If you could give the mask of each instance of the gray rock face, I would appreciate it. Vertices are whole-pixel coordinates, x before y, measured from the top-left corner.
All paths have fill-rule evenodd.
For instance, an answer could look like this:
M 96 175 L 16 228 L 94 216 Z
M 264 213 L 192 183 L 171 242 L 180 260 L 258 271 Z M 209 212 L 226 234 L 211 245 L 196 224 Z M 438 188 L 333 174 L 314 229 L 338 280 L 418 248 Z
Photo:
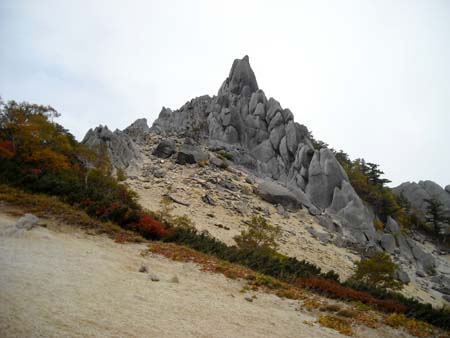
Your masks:
M 129 173 L 133 173 L 138 170 L 143 158 L 138 145 L 133 141 L 129 135 L 124 132 L 117 130 L 113 132 L 109 130 L 107 126 L 100 126 L 94 129 L 90 129 L 85 136 L 82 142 L 84 144 L 91 149 L 97 152 L 105 152 L 109 158 L 113 167 L 122 169 Z
M 387 252 L 393 254 L 396 247 L 396 244 L 394 236 L 390 234 L 383 234 L 380 241 L 381 247 Z
M 408 274 L 403 270 L 399 268 L 397 268 L 396 272 L 395 270 L 395 275 L 396 279 L 400 281 L 404 284 L 408 284 L 410 282 L 410 278 Z
M 230 92 L 237 95 L 242 94 L 248 96 L 258 90 L 258 86 L 255 75 L 249 64 L 249 57 L 245 56 L 242 60 L 237 59 L 234 61 L 228 77 L 223 84 L 221 88 L 221 92 Z
M 388 215 L 387 221 L 385 225 L 385 231 L 390 233 L 393 234 L 398 234 L 400 231 L 400 227 L 396 221 L 389 216 Z
M 409 202 L 411 206 L 426 213 L 427 204 L 425 200 L 434 198 L 441 202 L 449 211 L 450 209 L 450 185 L 445 188 L 440 187 L 439 185 L 432 181 L 419 181 L 418 183 L 412 182 L 406 182 L 395 188 L 393 190 L 396 195 L 401 196 Z
M 174 140 L 168 139 L 163 139 L 158 145 L 152 154 L 160 158 L 167 158 L 173 155 L 176 151 L 176 144 Z
M 177 163 L 182 164 L 192 164 L 207 161 L 209 157 L 208 153 L 205 152 L 198 146 L 187 144 L 183 144 L 177 155 L 177 160 L 176 158 Z
M 147 123 L 147 119 L 143 118 L 139 119 L 138 119 L 124 130 L 123 132 L 129 136 L 134 142 L 139 143 L 144 143 L 147 135 L 149 134 L 150 130 L 150 129 Z
M 300 200 L 291 191 L 284 187 L 274 182 L 270 181 L 264 181 L 258 186 L 257 190 L 257 194 L 262 198 L 270 203 L 279 204 L 288 209 L 292 210 L 296 210 L 302 207 Z
M 327 149 L 316 150 L 310 141 L 308 128 L 293 121 L 293 113 L 288 109 L 284 109 L 278 101 L 272 98 L 267 99 L 264 92 L 259 88 L 254 74 L 250 66 L 248 56 L 234 61 L 229 74 L 215 97 L 205 96 L 191 100 L 178 110 L 163 109 L 151 128 L 153 132 L 166 135 L 175 134 L 188 136 L 211 146 L 221 146 L 233 153 L 235 164 L 242 165 L 251 170 L 256 176 L 267 177 L 286 187 L 297 195 L 297 200 L 320 213 L 325 209 L 330 213 L 338 215 L 346 236 L 362 243 L 370 241 L 376 237 L 371 214 L 348 182 L 348 177 L 331 151 Z

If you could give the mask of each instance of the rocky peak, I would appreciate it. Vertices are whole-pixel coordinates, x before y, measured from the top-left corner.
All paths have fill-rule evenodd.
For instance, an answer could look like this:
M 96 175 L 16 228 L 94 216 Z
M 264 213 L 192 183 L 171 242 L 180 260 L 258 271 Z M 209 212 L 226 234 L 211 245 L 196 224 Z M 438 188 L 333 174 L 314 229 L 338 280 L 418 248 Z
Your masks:
M 248 56 L 234 61 L 229 74 L 215 97 L 202 97 L 191 100 L 178 110 L 163 109 L 151 129 L 159 134 L 188 136 L 214 147 L 224 147 L 233 157 L 235 163 L 245 167 L 257 176 L 269 178 L 290 189 L 301 202 L 315 213 L 320 213 L 320 209 L 334 214 L 342 228 L 351 229 L 343 232 L 358 242 L 375 241 L 377 237 L 370 214 L 350 184 L 344 185 L 348 180 L 347 176 L 332 152 L 325 149 L 320 151 L 315 149 L 309 137 L 309 133 L 306 127 L 294 121 L 294 115 L 290 110 L 285 108 L 274 98 L 267 98 L 265 94 L 258 86 L 255 75 L 250 65 Z
M 128 134 L 119 130 L 112 131 L 106 126 L 100 125 L 94 129 L 90 129 L 85 136 L 82 142 L 84 144 L 95 151 L 106 151 L 109 158 L 114 169 L 123 169 L 129 173 L 133 173 L 137 171 L 142 160 L 142 155 L 138 146 L 136 145 Z
M 150 131 L 150 129 L 147 123 L 147 119 L 145 118 L 141 118 L 139 119 L 138 119 L 125 129 L 124 132 L 125 133 L 132 138 L 134 142 L 140 143 L 144 142 L 146 138 Z
M 246 54 L 243 59 L 235 59 L 233 63 L 228 77 L 223 84 L 219 92 L 219 96 L 226 93 L 230 93 L 238 95 L 250 96 L 253 93 L 259 89 L 258 86 L 255 75 L 250 65 L 249 58 Z

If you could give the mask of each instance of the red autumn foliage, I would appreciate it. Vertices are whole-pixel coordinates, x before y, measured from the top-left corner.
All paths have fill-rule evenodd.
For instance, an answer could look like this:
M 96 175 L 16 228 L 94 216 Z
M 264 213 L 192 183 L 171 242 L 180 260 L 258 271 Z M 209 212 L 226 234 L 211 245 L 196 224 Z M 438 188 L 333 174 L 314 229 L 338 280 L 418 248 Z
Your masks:
M 13 157 L 15 152 L 14 149 L 13 143 L 10 141 L 0 141 L 0 156 L 2 157 L 9 158 Z
M 143 213 L 140 218 L 138 222 L 128 225 L 129 228 L 138 232 L 144 237 L 154 239 L 159 239 L 165 235 L 171 234 L 171 230 L 166 228 L 164 224 L 147 214 Z
M 315 277 L 303 279 L 297 280 L 295 284 L 303 288 L 310 288 L 324 293 L 341 299 L 348 299 L 362 302 L 368 304 L 374 305 L 381 310 L 389 312 L 403 313 L 407 310 L 405 306 L 393 300 L 380 300 L 365 292 L 359 291 L 346 287 L 340 285 L 333 281 Z
M 39 176 L 42 172 L 43 171 L 39 168 L 33 168 L 30 170 L 33 175 Z

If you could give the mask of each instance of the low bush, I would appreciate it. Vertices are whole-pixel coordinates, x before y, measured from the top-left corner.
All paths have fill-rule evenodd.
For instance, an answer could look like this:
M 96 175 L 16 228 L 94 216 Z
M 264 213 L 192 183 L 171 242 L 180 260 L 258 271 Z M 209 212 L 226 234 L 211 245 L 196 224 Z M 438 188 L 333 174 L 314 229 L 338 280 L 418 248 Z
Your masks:
M 324 315 L 326 316 L 320 316 L 318 320 L 319 324 L 322 326 L 330 328 L 335 330 L 342 334 L 349 336 L 353 336 L 353 331 L 350 322 L 344 319 L 334 316 L 328 315 Z
M 300 279 L 295 282 L 298 286 L 311 289 L 334 298 L 357 301 L 375 306 L 381 310 L 388 312 L 397 312 L 402 313 L 406 311 L 406 306 L 392 300 L 381 300 L 376 298 L 365 292 L 358 291 L 341 285 L 335 281 L 323 279 L 324 278 L 310 277 L 312 278 Z

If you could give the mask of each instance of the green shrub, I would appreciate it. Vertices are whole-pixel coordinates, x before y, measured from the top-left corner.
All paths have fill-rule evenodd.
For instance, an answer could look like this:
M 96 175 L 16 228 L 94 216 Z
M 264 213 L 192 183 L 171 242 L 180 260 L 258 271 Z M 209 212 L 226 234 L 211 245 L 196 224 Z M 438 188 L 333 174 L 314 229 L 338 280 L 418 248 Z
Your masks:
M 368 259 L 364 259 L 356 263 L 356 270 L 352 278 L 354 280 L 363 282 L 369 285 L 378 286 L 385 288 L 397 289 L 401 288 L 401 283 L 394 278 L 394 275 L 396 267 L 392 261 L 390 255 L 384 252 L 377 252 L 375 255 Z
M 249 224 L 247 225 L 247 229 L 243 230 L 239 236 L 233 237 L 239 248 L 249 250 L 258 248 L 262 250 L 272 251 L 276 250 L 278 246 L 276 240 L 280 237 L 281 233 L 281 228 L 278 226 L 271 225 L 264 217 L 260 216 L 254 216 L 251 220 Z

